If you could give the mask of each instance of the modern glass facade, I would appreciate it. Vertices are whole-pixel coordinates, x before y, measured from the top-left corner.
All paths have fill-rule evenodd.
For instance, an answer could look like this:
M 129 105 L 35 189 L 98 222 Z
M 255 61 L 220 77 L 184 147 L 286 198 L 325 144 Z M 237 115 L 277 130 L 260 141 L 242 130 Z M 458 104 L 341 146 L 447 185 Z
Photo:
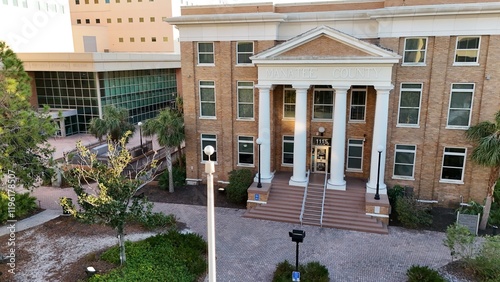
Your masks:
M 38 102 L 39 106 L 46 105 L 54 109 L 77 109 L 77 116 L 68 120 L 65 124 L 67 135 L 87 132 L 87 128 L 92 118 L 98 118 L 100 109 L 106 105 L 112 105 L 129 109 L 130 122 L 135 123 L 150 118 L 155 117 L 158 111 L 166 107 L 175 100 L 177 94 L 176 69 L 153 69 L 148 70 L 113 71 L 107 72 L 35 72 L 35 79 Z

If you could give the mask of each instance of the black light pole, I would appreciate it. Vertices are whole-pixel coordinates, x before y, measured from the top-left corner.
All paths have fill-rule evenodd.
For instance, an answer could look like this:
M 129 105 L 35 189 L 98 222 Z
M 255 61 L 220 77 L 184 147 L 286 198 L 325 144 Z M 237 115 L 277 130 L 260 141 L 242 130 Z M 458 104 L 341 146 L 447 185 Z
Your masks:
M 142 150 L 143 147 L 142 132 L 142 127 L 143 123 L 142 122 L 138 122 L 138 124 L 140 132 L 140 144 Z
M 257 138 L 256 142 L 258 146 L 258 181 L 257 188 L 262 188 L 261 179 L 261 148 L 262 140 L 261 138 Z
M 295 271 L 297 271 L 298 273 L 299 259 L 299 243 L 302 243 L 306 235 L 305 231 L 301 230 L 295 230 L 295 229 L 291 232 L 289 232 L 289 236 L 291 237 L 293 242 L 296 242 L 296 266 Z
M 379 189 L 379 182 L 380 174 L 381 158 L 381 154 L 383 150 L 383 148 L 380 144 L 377 149 L 378 153 L 378 165 L 377 178 L 376 189 L 376 193 L 374 197 L 375 200 L 380 200 Z

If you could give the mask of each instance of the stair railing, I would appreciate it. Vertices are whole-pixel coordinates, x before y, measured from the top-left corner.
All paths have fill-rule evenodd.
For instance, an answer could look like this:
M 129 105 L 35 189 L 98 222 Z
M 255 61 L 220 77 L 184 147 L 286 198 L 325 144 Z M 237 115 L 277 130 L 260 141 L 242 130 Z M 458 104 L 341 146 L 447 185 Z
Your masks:
M 306 174 L 306 185 L 304 191 L 303 199 L 302 204 L 300 216 L 299 221 L 300 219 L 300 223 L 302 226 L 304 212 L 305 208 L 306 199 L 307 195 L 308 186 L 309 182 L 309 178 L 310 172 L 309 169 Z
M 323 194 L 321 209 L 320 225 L 322 228 L 322 224 L 324 212 L 324 208 L 326 193 L 327 183 L 328 177 L 328 173 L 325 173 L 324 187 Z

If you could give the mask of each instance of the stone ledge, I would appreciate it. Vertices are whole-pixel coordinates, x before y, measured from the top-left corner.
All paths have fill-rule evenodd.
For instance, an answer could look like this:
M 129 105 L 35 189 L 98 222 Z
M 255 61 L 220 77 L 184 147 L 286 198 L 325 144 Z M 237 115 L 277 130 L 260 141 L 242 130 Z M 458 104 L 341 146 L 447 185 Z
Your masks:
M 261 182 L 262 186 L 261 188 L 257 188 L 257 184 L 255 181 L 248 189 L 247 191 L 248 195 L 247 205 L 247 209 L 251 209 L 259 205 L 263 204 L 267 204 L 268 199 L 271 188 L 271 183 L 262 183 Z
M 387 225 L 389 224 L 389 216 L 391 207 L 388 198 L 388 196 L 384 194 L 380 194 L 380 200 L 375 200 L 374 198 L 375 194 L 371 193 L 365 193 L 365 210 L 366 214 L 375 218 Z

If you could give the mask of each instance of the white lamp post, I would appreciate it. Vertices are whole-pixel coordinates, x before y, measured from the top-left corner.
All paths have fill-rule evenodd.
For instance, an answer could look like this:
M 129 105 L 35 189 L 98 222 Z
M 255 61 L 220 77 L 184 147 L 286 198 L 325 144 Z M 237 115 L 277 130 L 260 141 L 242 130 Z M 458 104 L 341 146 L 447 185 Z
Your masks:
M 142 127 L 143 123 L 142 122 L 138 122 L 138 124 L 140 132 L 140 144 L 142 150 L 143 147 L 142 132 Z
M 212 146 L 209 145 L 204 148 L 204 152 L 208 157 L 208 161 L 205 162 L 205 171 L 207 174 L 207 228 L 208 250 L 208 272 L 209 282 L 216 282 L 216 271 L 215 238 L 215 230 L 214 207 L 214 188 L 213 184 L 214 162 L 209 158 L 215 151 Z

